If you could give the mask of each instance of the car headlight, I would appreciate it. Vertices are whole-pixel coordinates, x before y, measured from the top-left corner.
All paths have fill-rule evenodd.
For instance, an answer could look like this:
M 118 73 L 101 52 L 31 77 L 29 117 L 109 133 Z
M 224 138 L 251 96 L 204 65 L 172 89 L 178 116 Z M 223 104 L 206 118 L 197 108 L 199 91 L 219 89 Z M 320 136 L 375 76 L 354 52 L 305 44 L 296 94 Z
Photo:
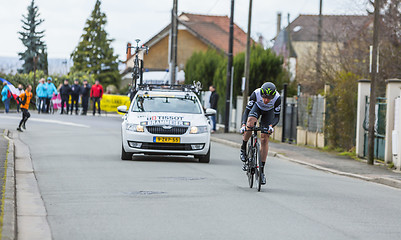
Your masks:
M 190 133 L 191 134 L 197 134 L 204 133 L 208 131 L 208 127 L 206 126 L 193 126 L 192 128 L 191 126 Z
M 126 130 L 130 131 L 139 132 L 144 132 L 144 127 L 142 125 L 136 124 L 132 124 L 128 123 L 126 126 Z

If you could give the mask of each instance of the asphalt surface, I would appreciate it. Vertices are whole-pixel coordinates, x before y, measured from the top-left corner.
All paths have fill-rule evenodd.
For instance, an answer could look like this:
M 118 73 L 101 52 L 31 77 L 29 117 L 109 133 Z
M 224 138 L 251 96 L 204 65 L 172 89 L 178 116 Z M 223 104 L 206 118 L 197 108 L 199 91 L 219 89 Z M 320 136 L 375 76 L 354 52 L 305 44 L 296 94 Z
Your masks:
M 277 155 L 284 159 L 290 160 L 315 167 L 321 170 L 328 170 L 334 173 L 356 177 L 363 179 L 388 185 L 394 187 L 401 188 L 401 172 L 390 169 L 382 163 L 375 162 L 375 165 L 367 165 L 366 160 L 362 159 L 358 161 L 346 156 L 341 156 L 337 153 L 327 152 L 313 148 L 291 144 L 274 142 L 269 142 L 269 152 Z M 239 148 L 242 141 L 242 136 L 238 133 L 217 133 L 212 135 L 212 139 Z
M 27 131 L 19 134 L 19 138 L 29 146 L 36 177 L 45 204 L 53 239 L 329 239 L 398 239 L 401 232 L 399 226 L 401 190 L 357 179 L 331 174 L 313 169 L 274 157 L 269 157 L 267 169 L 268 183 L 259 193 L 256 189 L 250 189 L 238 158 L 239 149 L 223 144 L 212 142 L 211 163 L 202 165 L 192 158 L 174 157 L 141 157 L 131 161 L 120 161 L 121 142 L 120 137 L 120 118 L 33 115 L 27 124 Z M 0 116 L 0 126 L 14 130 L 19 117 Z

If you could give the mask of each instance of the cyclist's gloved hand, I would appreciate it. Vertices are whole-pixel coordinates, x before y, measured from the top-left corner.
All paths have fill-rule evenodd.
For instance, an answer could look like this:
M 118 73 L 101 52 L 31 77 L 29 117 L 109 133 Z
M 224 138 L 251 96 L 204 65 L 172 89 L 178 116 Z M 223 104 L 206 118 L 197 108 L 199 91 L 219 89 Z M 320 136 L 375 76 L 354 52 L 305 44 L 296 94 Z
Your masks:
M 274 132 L 274 128 L 273 127 L 269 125 L 268 129 L 268 133 L 271 134 Z
M 245 132 L 246 128 L 245 124 L 244 126 L 243 124 L 242 127 L 240 129 L 240 133 L 243 134 Z

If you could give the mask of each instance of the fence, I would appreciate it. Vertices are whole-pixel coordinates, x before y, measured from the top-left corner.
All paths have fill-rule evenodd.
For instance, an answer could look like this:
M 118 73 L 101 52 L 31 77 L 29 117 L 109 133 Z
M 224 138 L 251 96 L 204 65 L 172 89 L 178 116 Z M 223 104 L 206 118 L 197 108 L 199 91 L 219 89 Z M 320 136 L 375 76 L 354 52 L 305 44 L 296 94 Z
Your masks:
M 378 97 L 375 108 L 375 125 L 374 130 L 375 128 L 374 151 L 374 156 L 375 158 L 384 160 L 385 149 L 386 121 L 386 104 L 387 106 L 386 98 Z M 365 131 L 364 138 L 364 147 L 363 156 L 368 156 L 368 138 L 369 116 L 369 98 L 370 97 L 366 96 L 365 103 L 365 118 L 363 123 L 363 127 Z
M 301 95 L 298 100 L 298 125 L 304 129 L 310 132 L 317 132 L 322 133 L 324 127 L 325 101 L 324 97 L 320 95 L 314 96 L 307 96 Z
M 297 127 L 298 121 L 297 116 L 298 108 L 296 102 L 297 101 L 292 98 L 287 98 L 287 102 L 286 107 L 282 106 L 282 111 L 280 115 L 280 120 L 277 126 L 282 127 L 283 118 L 285 117 L 286 127 L 285 125 L 284 136 L 284 140 L 287 142 L 291 143 L 295 143 L 297 138 Z M 280 141 L 283 139 L 280 139 L 281 135 L 274 138 L 277 140 L 281 140 Z M 285 115 L 283 111 L 285 108 L 286 110 Z M 280 131 L 282 131 L 282 128 L 280 128 Z M 282 99 L 282 103 L 283 105 L 283 101 Z

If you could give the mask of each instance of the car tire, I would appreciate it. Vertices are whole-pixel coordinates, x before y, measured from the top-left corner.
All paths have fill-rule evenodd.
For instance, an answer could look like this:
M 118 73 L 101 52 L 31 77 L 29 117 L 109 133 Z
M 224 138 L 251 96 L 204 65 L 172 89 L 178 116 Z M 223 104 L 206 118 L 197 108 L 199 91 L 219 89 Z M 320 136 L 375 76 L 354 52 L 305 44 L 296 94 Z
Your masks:
M 131 153 L 129 153 L 125 152 L 124 148 L 122 145 L 121 158 L 123 160 L 132 160 L 132 158 L 133 154 Z
M 200 155 L 198 156 L 200 164 L 201 163 L 209 163 L 210 161 L 210 148 L 211 148 L 209 145 L 209 149 L 206 155 Z

